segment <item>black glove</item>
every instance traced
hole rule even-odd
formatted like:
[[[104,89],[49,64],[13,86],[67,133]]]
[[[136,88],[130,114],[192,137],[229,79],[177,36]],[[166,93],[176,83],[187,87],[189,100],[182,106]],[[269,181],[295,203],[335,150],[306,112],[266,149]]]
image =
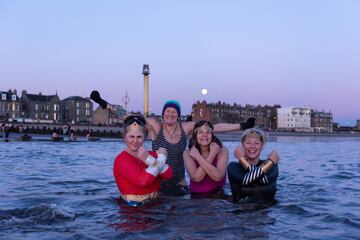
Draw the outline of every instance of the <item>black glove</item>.
[[[246,120],[248,121],[241,123],[240,122],[241,130],[245,130],[251,128],[253,128],[255,125],[255,118],[252,117],[248,119]]]
[[[102,108],[102,109],[106,109],[107,107],[107,103],[108,105],[107,101],[106,101],[103,99],[101,97],[98,91],[94,90],[93,90],[90,95],[90,99],[91,99],[95,102],[99,104]]]

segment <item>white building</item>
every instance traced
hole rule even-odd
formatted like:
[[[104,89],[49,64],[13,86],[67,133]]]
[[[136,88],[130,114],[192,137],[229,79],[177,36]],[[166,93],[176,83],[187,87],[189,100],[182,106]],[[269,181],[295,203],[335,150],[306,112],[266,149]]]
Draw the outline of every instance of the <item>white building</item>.
[[[294,131],[311,132],[311,109],[306,107],[302,108],[298,107],[285,107],[281,108],[277,108],[277,125],[279,130],[290,131]]]

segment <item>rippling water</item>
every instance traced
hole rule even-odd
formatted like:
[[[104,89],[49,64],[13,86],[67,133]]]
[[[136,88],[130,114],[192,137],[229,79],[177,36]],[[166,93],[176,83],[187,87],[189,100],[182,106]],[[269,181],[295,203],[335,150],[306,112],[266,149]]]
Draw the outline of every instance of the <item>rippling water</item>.
[[[360,138],[292,137],[272,137],[264,149],[264,154],[268,154],[272,149],[277,149],[281,157],[278,184],[277,202],[269,206],[245,202],[234,204],[227,199],[192,199],[188,196],[180,197],[164,197],[146,206],[138,208],[127,207],[118,202],[118,192],[112,174],[113,159],[125,147],[122,142],[23,142],[0,142],[0,239],[147,239],[157,237],[165,239],[292,239],[359,239],[360,230]],[[238,142],[225,142],[231,153]],[[226,194],[230,195],[229,186],[226,186]]]

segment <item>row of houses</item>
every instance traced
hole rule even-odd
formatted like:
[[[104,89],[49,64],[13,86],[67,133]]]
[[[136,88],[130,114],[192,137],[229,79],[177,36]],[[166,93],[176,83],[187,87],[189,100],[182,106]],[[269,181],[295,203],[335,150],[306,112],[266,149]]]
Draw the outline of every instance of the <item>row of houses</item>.
[[[53,95],[31,94],[23,90],[20,97],[18,95],[16,90],[10,90],[6,91],[0,91],[0,121],[10,121],[36,123],[69,123],[81,125],[88,125],[92,124],[97,125],[117,125],[125,114],[125,110],[121,106],[117,105],[118,116],[113,116],[103,110],[99,107],[93,112],[93,102],[87,97],[71,96],[61,100],[57,93]]]
[[[122,106],[118,105],[113,105],[117,115],[112,115],[109,111],[103,110],[98,106],[94,111],[92,102],[88,97],[72,96],[61,100],[58,95],[29,94],[24,90],[19,98],[16,90],[10,91],[0,91],[0,121],[15,120],[13,121],[48,123],[69,123],[83,125],[120,125],[126,112]],[[196,121],[204,119],[216,123],[222,122],[231,123],[245,122],[249,117],[255,117],[257,126],[266,130],[294,131],[309,132],[333,132],[333,117],[331,112],[327,112],[314,110],[307,107],[282,107],[279,105],[267,106],[256,105],[258,106],[248,105],[242,106],[235,103],[233,105],[223,102],[211,103],[197,101],[192,107],[191,120]],[[187,116],[182,116],[184,120],[190,118]]]
[[[259,105],[255,106],[249,105],[242,106],[235,103],[232,105],[224,102],[208,103],[206,101],[198,102],[194,103],[192,107],[192,117],[193,121],[197,121],[203,119],[216,123],[223,122],[232,123],[243,122],[252,117],[256,117],[256,125],[261,128],[268,130],[312,132],[333,132],[333,117],[331,112],[318,111],[307,107],[282,107],[279,105],[268,106],[268,105],[263,106]]]

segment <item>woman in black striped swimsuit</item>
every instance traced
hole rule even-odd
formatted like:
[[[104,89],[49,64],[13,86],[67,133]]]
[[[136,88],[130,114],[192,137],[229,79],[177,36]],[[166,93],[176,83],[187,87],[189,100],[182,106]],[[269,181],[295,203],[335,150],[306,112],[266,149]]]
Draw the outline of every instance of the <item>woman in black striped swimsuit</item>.
[[[255,128],[245,130],[241,137],[241,146],[236,147],[234,154],[239,161],[240,162],[231,162],[228,166],[228,176],[231,188],[234,203],[238,201],[242,198],[248,198],[248,200],[265,202],[274,200],[277,188],[278,166],[279,157],[278,153],[274,150],[269,154],[267,160],[260,160],[260,156],[264,145],[266,142],[266,137],[265,133]]]
[[[167,195],[182,195],[188,191],[186,191],[185,172],[183,154],[187,145],[187,138],[190,137],[194,128],[195,122],[180,122],[181,111],[180,104],[174,100],[169,100],[164,105],[162,112],[163,123],[156,118],[148,118],[146,119],[148,127],[148,136],[152,141],[152,150],[155,151],[161,147],[166,148],[168,153],[167,162],[173,169],[173,179],[162,182],[161,192]],[[237,124],[222,123],[214,125],[214,132],[224,132],[229,131],[242,130],[253,127],[255,123],[255,118],[250,118],[245,123]]]

